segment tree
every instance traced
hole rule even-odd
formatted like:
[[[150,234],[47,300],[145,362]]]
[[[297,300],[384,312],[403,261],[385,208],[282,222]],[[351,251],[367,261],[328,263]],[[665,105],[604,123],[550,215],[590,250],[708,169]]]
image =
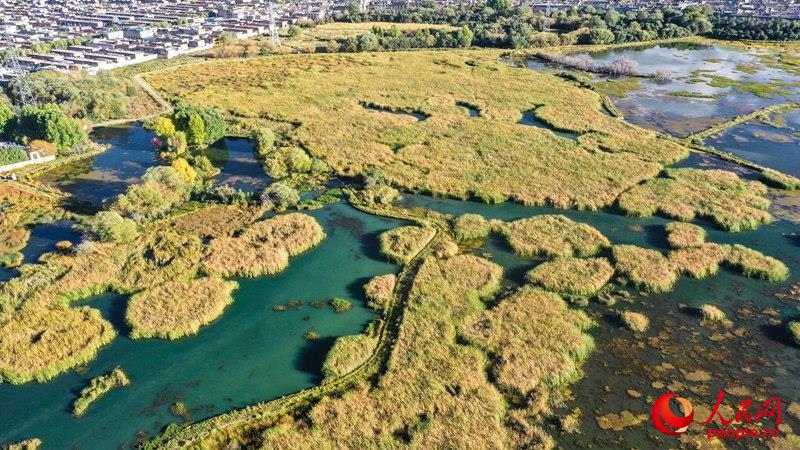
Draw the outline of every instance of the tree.
[[[289,29],[289,35],[292,37],[296,37],[300,36],[301,33],[302,35],[302,31],[300,27],[296,25],[292,25]]]
[[[487,5],[499,14],[504,16],[508,14],[511,10],[511,0],[489,0]]]
[[[215,108],[180,107],[174,115],[174,120],[177,128],[186,132],[190,142],[195,145],[210,145],[224,137],[227,132],[227,122],[221,112]],[[195,143],[192,139],[192,135],[190,131],[189,121],[193,114],[198,115],[201,119],[204,125],[204,133],[202,143]]]
[[[205,146],[206,136],[205,124],[199,114],[195,113],[191,113],[189,117],[187,129],[187,138],[194,146]]]
[[[4,103],[0,103],[0,137],[7,135],[11,130],[14,124],[14,120],[15,116],[13,111],[8,105]]]
[[[295,189],[282,182],[274,182],[264,190],[261,196],[262,202],[266,204],[269,203],[273,204],[276,210],[281,211],[285,210],[298,204],[300,200],[299,192]]]
[[[358,50],[362,52],[368,52],[377,50],[379,46],[379,41],[376,35],[370,32],[358,36]]]
[[[125,243],[133,241],[138,235],[138,228],[136,223],[132,219],[123,218],[117,211],[99,211],[96,215],[90,222],[88,226],[88,231],[97,237],[100,241],[105,242]]]
[[[589,43],[594,45],[603,44],[610,44],[614,42],[615,38],[614,34],[606,28],[600,28],[598,29],[594,29],[589,32]]]
[[[167,142],[169,148],[176,152],[179,156],[186,152],[188,143],[186,133],[181,131],[176,131],[174,134],[168,137]]]
[[[34,139],[42,139],[52,143],[60,150],[67,149],[84,142],[88,139],[86,133],[78,122],[65,116],[63,112],[57,105],[51,103],[40,106],[25,106],[17,120],[15,131],[16,139],[22,142],[28,142]]]
[[[469,48],[472,44],[474,37],[473,33],[467,25],[462,26],[457,35],[460,47],[465,48]]]
[[[261,127],[253,130],[251,137],[254,142],[255,148],[258,154],[263,156],[273,149],[275,141],[274,134],[271,129],[265,127]]]
[[[183,181],[190,184],[194,184],[197,179],[198,174],[196,170],[190,165],[186,159],[182,158],[177,158],[171,162],[171,167],[176,171]]]
[[[161,116],[156,121],[153,128],[155,133],[160,137],[164,139],[174,135],[176,133],[176,129],[174,124],[171,119],[167,117]]]

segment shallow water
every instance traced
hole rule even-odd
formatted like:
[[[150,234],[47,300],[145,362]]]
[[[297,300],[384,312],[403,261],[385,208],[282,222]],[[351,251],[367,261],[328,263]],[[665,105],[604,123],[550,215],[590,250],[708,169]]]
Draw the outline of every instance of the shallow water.
[[[24,256],[23,263],[33,263],[37,262],[40,256],[48,252],[55,251],[55,243],[66,240],[76,244],[80,242],[81,236],[78,232],[72,229],[74,222],[65,220],[42,224],[34,225],[31,229],[31,234],[25,248],[20,251]],[[0,281],[7,281],[16,275],[16,269],[9,269],[0,267]]]
[[[264,189],[269,184],[270,179],[265,172],[263,167],[254,154],[254,146],[251,140],[243,138],[226,138],[215,148],[211,149],[207,152],[214,165],[222,171],[215,179],[215,185],[225,185],[248,192],[256,192]]]
[[[546,130],[551,132],[560,137],[572,140],[577,141],[579,134],[557,130],[551,127],[535,116],[535,110],[530,110],[524,112],[522,117],[518,123],[521,124]]]
[[[78,202],[96,208],[102,206],[103,202],[124,192],[128,186],[139,182],[147,169],[157,163],[157,155],[151,142],[154,135],[138,124],[98,128],[93,131],[91,139],[97,143],[110,146],[106,151],[89,160],[82,161],[58,167],[42,175],[38,179],[74,196]]]
[[[270,400],[320,383],[322,360],[336,337],[359,332],[375,315],[366,308],[361,286],[373,276],[399,270],[378,255],[377,234],[404,223],[370,216],[344,204],[337,204],[309,213],[320,221],[328,236],[320,246],[292,260],[288,269],[277,276],[240,280],[240,289],[234,293],[234,302],[217,321],[202,329],[198,335],[175,341],[129,339],[123,318],[126,299],[110,293],[82,303],[95,307],[118,328],[119,335],[81,374],[73,371],[44,384],[32,383],[21,386],[0,385],[0,443],[36,436],[44,440],[44,448],[57,449],[73,447],[107,449],[130,445],[134,440],[155,434],[167,423],[181,421],[169,412],[169,406],[180,400],[186,404],[192,420],[198,420],[261,401]],[[91,406],[84,417],[77,419],[68,413],[71,403],[90,378],[106,373],[119,365],[133,381],[130,386],[112,391]],[[298,310],[275,312],[271,307],[294,300],[326,300],[336,296],[354,299],[354,308],[338,315],[327,306],[317,309],[307,304]],[[313,328],[322,336],[318,341],[306,341],[302,335]]]

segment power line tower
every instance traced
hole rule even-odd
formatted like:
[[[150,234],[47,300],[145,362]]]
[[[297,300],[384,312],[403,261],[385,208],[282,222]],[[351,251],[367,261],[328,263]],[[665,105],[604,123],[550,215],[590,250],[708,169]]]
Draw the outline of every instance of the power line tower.
[[[276,46],[280,46],[281,42],[276,24],[274,10],[274,1],[269,1],[268,5],[269,21],[270,21],[269,25],[270,35],[272,43]]]
[[[9,56],[8,65],[16,77],[16,88],[19,106],[37,105],[37,104],[26,78],[27,71],[23,69],[19,63],[18,56],[18,50],[11,33],[3,33],[3,40]]]
[[[549,0],[548,0],[546,4],[546,8],[544,20],[542,22],[542,27],[541,31],[546,32],[550,31],[549,20],[551,12],[551,8],[550,10],[551,4]]]

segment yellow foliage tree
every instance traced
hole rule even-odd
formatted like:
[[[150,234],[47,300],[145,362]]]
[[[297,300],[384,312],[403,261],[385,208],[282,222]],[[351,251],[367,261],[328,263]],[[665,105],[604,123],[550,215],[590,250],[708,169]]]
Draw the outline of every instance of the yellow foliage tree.
[[[174,124],[171,119],[167,117],[161,116],[156,121],[154,125],[154,130],[156,134],[160,137],[165,138],[172,136],[176,133],[176,129]]]
[[[179,175],[182,179],[188,183],[194,183],[197,178],[197,173],[195,169],[188,163],[186,159],[182,158],[177,158],[171,163],[171,167],[176,170]]]

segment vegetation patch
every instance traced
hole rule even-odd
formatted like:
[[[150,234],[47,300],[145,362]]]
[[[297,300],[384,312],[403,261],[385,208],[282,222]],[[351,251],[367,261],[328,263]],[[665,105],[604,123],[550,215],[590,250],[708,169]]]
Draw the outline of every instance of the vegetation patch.
[[[793,321],[788,324],[788,330],[796,346],[800,346],[800,322],[796,321]]]
[[[671,222],[664,227],[667,234],[667,240],[670,246],[677,249],[691,247],[698,247],[704,244],[706,235],[705,230],[700,226],[692,224],[680,222]]]
[[[677,270],[694,278],[704,278],[717,273],[720,265],[728,256],[730,252],[730,246],[713,243],[705,243],[698,247],[689,247],[671,251],[669,255],[669,261]]]
[[[663,254],[656,250],[643,248],[632,245],[615,245],[612,250],[616,270],[625,275],[638,287],[653,292],[669,292],[678,278],[678,273],[674,265]]]
[[[466,327],[464,332],[469,339],[497,356],[493,370],[500,385],[504,388],[524,395],[541,385],[556,388],[579,379],[579,366],[594,348],[593,338],[584,332],[594,323],[583,312],[570,310],[559,296],[533,287],[523,287],[513,295],[503,300],[493,309],[485,312]]]
[[[732,322],[728,319],[725,313],[719,308],[713,305],[709,304],[703,304],[700,309],[701,314],[704,321],[712,323],[719,323],[727,326],[731,326]]]
[[[434,235],[436,231],[431,228],[416,226],[404,226],[387,231],[381,234],[379,238],[381,253],[391,260],[401,264],[405,264],[425,247]]]
[[[374,168],[382,170],[391,185],[409,190],[461,198],[513,199],[525,204],[598,209],[612,203],[622,192],[659,172],[663,164],[674,162],[688,155],[688,149],[655,133],[609,117],[602,112],[603,97],[594,91],[583,89],[557,77],[505,64],[497,51],[406,52],[401,59],[389,53],[283,56],[236,61],[212,62],[148,74],[146,79],[166,96],[200,106],[237,111],[237,118],[257,119],[265,117],[298,124],[289,137],[292,144],[325,161],[338,175],[359,176]],[[554,128],[582,135],[578,143],[558,137],[549,131],[517,124],[523,112],[536,106],[536,117]],[[421,122],[401,115],[376,114],[359,106],[363,103],[379,104],[391,110],[418,111],[429,117]],[[481,120],[467,118],[456,102],[470,103],[481,111]]]
[[[611,246],[609,240],[596,229],[586,224],[577,223],[562,215],[542,215],[533,217],[521,219],[511,222],[502,224],[497,228],[505,237],[516,254],[527,257],[540,256],[570,256],[575,255],[583,257],[596,255],[601,249]]]
[[[732,246],[729,254],[726,259],[729,264],[742,270],[743,274],[748,277],[762,279],[773,282],[781,282],[786,280],[789,275],[789,270],[787,266],[779,260],[765,255],[755,250],[736,244]]]
[[[222,315],[225,308],[233,302],[232,293],[238,286],[237,282],[208,277],[187,281],[171,281],[133,295],[130,299],[125,317],[132,329],[131,338],[153,338],[176,339],[196,334],[202,326],[206,325]]]
[[[636,333],[644,333],[650,327],[650,320],[644,314],[627,310],[621,312],[619,317],[622,323],[630,330]]]
[[[264,212],[258,208],[252,208],[240,205],[211,205],[181,215],[170,222],[169,226],[181,231],[193,234],[203,238],[231,237],[238,231],[246,228],[257,220]]]
[[[614,274],[614,270],[605,258],[596,258],[584,259],[569,257],[561,257],[541,264],[530,271],[526,276],[529,281],[542,287],[547,290],[562,294],[588,296],[593,294],[603,287]]]
[[[202,256],[202,242],[197,236],[179,233],[171,230],[164,230],[146,234],[132,244],[130,251],[130,256],[118,274],[119,280],[116,284],[117,288],[126,292],[133,292],[179,278],[192,277],[196,272]]]
[[[326,379],[331,379],[336,378],[351,372],[366,361],[372,354],[377,344],[377,338],[359,334],[360,335],[345,336],[338,338],[327,355],[322,367],[322,371]]]
[[[348,311],[353,308],[352,302],[346,299],[340,298],[334,298],[329,301],[330,306],[335,312],[340,313]]]
[[[755,229],[761,224],[768,223],[773,219],[767,211],[770,201],[765,197],[766,189],[762,183],[742,181],[735,173],[719,170],[685,169],[666,169],[664,178],[655,178],[633,188],[620,197],[619,206],[625,213],[639,217],[646,217],[659,212],[669,217],[685,221],[693,220],[697,216],[708,217],[723,229],[733,232]]]
[[[364,291],[367,298],[368,306],[375,311],[383,311],[388,303],[390,302],[393,294],[397,278],[395,274],[387,274],[374,277],[364,285]]]
[[[484,217],[478,214],[466,213],[454,219],[452,224],[453,234],[456,239],[463,241],[478,240],[486,238],[491,231],[491,225]]]
[[[112,389],[123,387],[129,385],[130,381],[121,368],[117,367],[110,372],[110,373],[91,379],[89,385],[81,390],[79,398],[73,403],[73,415],[77,417],[83,416],[90,405],[99,399]]]
[[[764,169],[761,174],[761,180],[767,184],[781,189],[792,190],[796,190],[800,189],[800,180],[796,177],[782,173],[772,169]]]

